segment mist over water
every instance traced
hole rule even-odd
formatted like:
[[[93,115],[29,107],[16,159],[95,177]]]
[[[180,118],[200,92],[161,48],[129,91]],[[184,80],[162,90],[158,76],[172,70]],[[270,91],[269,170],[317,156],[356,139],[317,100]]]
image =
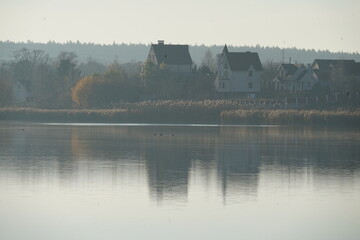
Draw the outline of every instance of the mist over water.
[[[47,124],[13,123],[1,122],[0,130],[0,239],[185,239],[232,239],[236,238],[253,239],[358,239],[360,235],[360,134],[359,129],[345,129],[273,126],[157,125]]]

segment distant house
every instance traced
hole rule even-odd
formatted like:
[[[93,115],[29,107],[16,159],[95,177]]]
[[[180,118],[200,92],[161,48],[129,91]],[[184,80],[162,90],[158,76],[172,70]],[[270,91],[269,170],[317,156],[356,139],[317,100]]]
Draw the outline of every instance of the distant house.
[[[215,82],[215,87],[218,92],[227,93],[244,93],[252,95],[261,91],[261,75],[263,71],[263,68],[259,58],[258,54],[254,52],[229,52],[226,44],[222,53],[218,55],[218,67],[217,76]]]
[[[347,60],[325,59],[315,59],[312,65],[312,67],[316,73],[319,79],[321,86],[327,88],[331,89],[334,91],[339,91],[343,90],[347,91],[354,90],[353,87],[355,86],[346,86],[350,81],[355,82],[359,85],[360,83],[360,63],[356,62],[353,60]]]
[[[306,66],[305,65],[301,65],[297,71],[294,74],[290,80],[290,92],[293,93],[298,92],[309,91],[313,89],[314,85],[318,83],[319,79],[311,65],[310,64]]]
[[[153,64],[159,68],[162,67],[166,68],[168,71],[178,73],[191,73],[192,71],[193,62],[190,55],[189,50],[189,45],[180,45],[164,44],[164,41],[160,40],[159,39],[158,44],[152,44],[147,58],[147,61]]]
[[[313,68],[318,70],[322,72],[330,72],[334,70],[340,71],[344,74],[347,75],[351,75],[359,72],[357,68],[359,63],[358,63],[353,60],[347,60],[327,59],[315,59],[312,65]]]
[[[274,78],[273,82],[275,91],[280,91],[290,93],[297,93],[312,90],[315,84],[319,81],[317,76],[314,70],[310,65],[306,66],[302,64],[298,65],[299,64],[281,63],[278,68],[278,76]]]
[[[277,76],[272,80],[273,82],[273,86],[275,91],[288,91],[290,88],[290,80],[295,73],[299,68],[299,65],[295,64],[287,63],[281,63],[277,69]]]

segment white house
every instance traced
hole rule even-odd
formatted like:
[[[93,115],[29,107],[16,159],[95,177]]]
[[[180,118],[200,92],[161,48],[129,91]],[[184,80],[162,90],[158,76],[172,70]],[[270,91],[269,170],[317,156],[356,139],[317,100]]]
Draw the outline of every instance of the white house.
[[[306,91],[310,91],[316,83],[318,83],[319,79],[311,65],[306,66],[302,64],[301,65],[289,64],[284,63],[279,65],[278,72],[278,76],[274,78],[273,82],[274,84],[274,90],[277,91],[288,92],[293,93]]]
[[[309,64],[308,66],[302,65],[294,75],[294,77],[291,82],[292,85],[290,86],[292,92],[297,91],[308,91],[312,90],[314,85],[319,82],[318,76],[316,74],[313,68]]]
[[[299,68],[299,66],[295,64],[287,63],[281,63],[277,69],[277,76],[272,80],[272,84],[275,91],[288,91],[289,89],[290,81],[289,81],[295,73]]]
[[[189,51],[189,45],[178,45],[164,44],[164,41],[160,40],[159,39],[158,44],[152,44],[147,59],[147,61],[153,64],[158,67],[164,66],[167,70],[171,72],[182,73],[192,73],[192,67],[193,63]]]
[[[226,44],[222,53],[218,55],[218,67],[217,76],[215,82],[215,87],[218,92],[227,93],[240,93],[253,94],[257,93],[261,91],[261,75],[263,71],[262,65],[259,58],[258,54],[253,52],[229,52]]]

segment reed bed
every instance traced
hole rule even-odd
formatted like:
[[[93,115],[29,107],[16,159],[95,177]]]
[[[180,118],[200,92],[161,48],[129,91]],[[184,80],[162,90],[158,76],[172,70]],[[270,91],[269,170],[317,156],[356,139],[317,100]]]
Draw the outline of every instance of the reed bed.
[[[104,110],[82,109],[48,109],[26,108],[2,108],[0,111],[0,120],[10,120],[33,121],[44,121],[55,122],[59,121],[70,122],[119,122],[126,121],[128,117],[128,111],[125,109],[108,109]]]
[[[214,100],[192,101],[184,101],[164,100],[162,101],[146,101],[134,103],[122,103],[111,109],[63,109],[59,110],[49,109],[25,108],[0,108],[0,120],[42,121],[57,122],[117,122],[122,123],[126,122],[143,123],[211,123],[234,124],[315,124],[319,125],[324,124],[330,124],[360,126],[360,109],[314,110],[269,109],[262,107],[249,106],[235,100]]]
[[[196,123],[220,123],[220,115],[222,111],[237,109],[243,107],[237,101],[225,100],[182,101],[165,100],[167,101],[147,101],[131,104],[126,107],[129,111],[130,115],[133,120],[143,120],[153,122]]]
[[[360,126],[360,110],[334,110],[330,111],[324,110],[247,110],[240,109],[236,110],[224,111],[221,114],[221,122],[224,124],[290,124],[327,125],[343,125]]]

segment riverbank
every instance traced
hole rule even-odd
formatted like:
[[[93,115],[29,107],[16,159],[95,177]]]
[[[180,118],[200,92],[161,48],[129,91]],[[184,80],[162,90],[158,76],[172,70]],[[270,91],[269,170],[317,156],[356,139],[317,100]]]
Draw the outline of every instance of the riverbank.
[[[360,126],[360,109],[342,110],[344,109],[322,110],[302,110],[280,109],[261,109],[245,108],[235,101],[230,101],[220,100],[218,101],[160,101],[125,104],[119,108],[113,109],[62,109],[58,110],[50,109],[24,108],[0,108],[0,120],[10,120],[52,122],[84,122],[127,123],[131,122],[136,123],[205,123],[228,124],[277,124],[286,125],[290,124],[319,125],[343,125]]]

